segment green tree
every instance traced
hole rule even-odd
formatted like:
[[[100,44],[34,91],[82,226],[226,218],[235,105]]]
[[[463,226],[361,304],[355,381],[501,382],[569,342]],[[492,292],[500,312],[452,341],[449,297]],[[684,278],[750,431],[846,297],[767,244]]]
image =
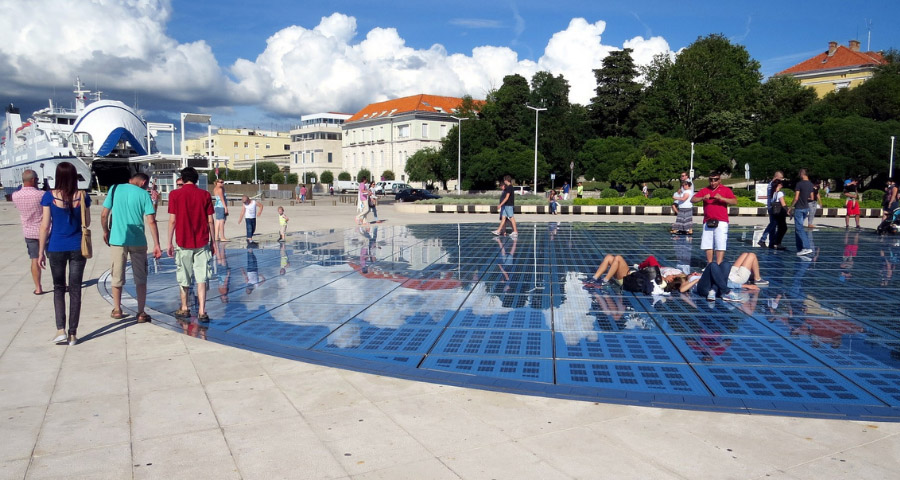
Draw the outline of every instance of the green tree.
[[[631,55],[634,50],[626,48],[622,50],[612,52],[603,60],[601,68],[593,70],[597,82],[596,95],[592,100],[589,108],[594,131],[603,137],[614,136],[624,136],[632,134],[633,130],[632,112],[640,99],[642,87],[636,80],[638,73]]]
[[[299,179],[297,174],[293,173],[286,175],[286,183],[289,184],[293,184],[295,185],[299,183]]]
[[[358,171],[358,172],[355,178],[356,181],[359,182],[363,181],[365,179],[371,180],[372,178],[371,172],[367,169],[363,168]]]
[[[500,88],[488,94],[486,103],[482,109],[482,113],[485,119],[491,122],[499,140],[514,139],[523,142],[527,140],[527,125],[533,126],[533,119],[530,123],[528,120],[533,112],[525,107],[530,97],[528,81],[519,74],[504,76],[503,83]],[[530,133],[533,137],[533,128]]]
[[[611,179],[612,172],[619,168],[625,168],[629,157],[638,151],[631,138],[612,137],[605,138],[595,138],[587,141],[577,156],[577,164],[587,179],[606,180]]]
[[[500,143],[497,148],[485,150],[473,156],[473,160],[466,165],[466,172],[463,177],[472,182],[473,188],[493,188],[502,177],[507,174],[511,175],[518,184],[531,184],[534,173],[534,150],[524,146],[520,143],[513,140],[505,140]],[[547,178],[550,172],[549,165],[539,153],[538,160],[538,179]]]
[[[333,173],[329,170],[326,170],[321,173],[320,178],[321,183],[328,184],[333,184],[334,182],[334,177]]]
[[[284,184],[286,183],[286,179],[284,175],[285,174],[278,172],[280,173],[276,173],[271,176],[270,183],[275,184]]]
[[[437,150],[433,148],[425,148],[412,155],[407,161],[405,170],[411,181],[419,181],[431,183],[438,181],[442,183],[443,189],[447,190],[447,181],[451,178],[455,177],[456,171],[456,161],[453,162],[451,174],[451,167],[448,163],[446,157]]]
[[[634,168],[634,176],[638,182],[651,182],[657,186],[672,187],[672,181],[678,179],[680,172],[688,170],[690,163],[690,142],[682,139],[668,138],[657,135],[643,141],[638,149],[641,156]]]
[[[275,162],[267,161],[257,162],[256,169],[256,175],[260,183],[266,184],[271,183],[272,176],[277,173],[281,173],[281,169]],[[252,178],[254,168],[252,166],[249,170]]]
[[[739,165],[749,164],[752,178],[761,179],[773,178],[775,172],[784,169],[787,164],[787,159],[783,152],[777,149],[763,145],[757,142],[737,150],[735,153],[735,162]]]
[[[751,116],[759,98],[761,76],[759,63],[751,58],[743,46],[732,44],[724,35],[715,34],[700,38],[682,51],[671,64],[661,60],[649,70],[653,83],[647,92],[648,115],[662,115],[651,122],[655,125],[670,123],[674,126],[670,131],[690,141],[704,141],[716,138],[716,129],[710,127],[716,122],[709,115],[716,112],[729,111],[737,115]]]
[[[815,91],[810,87],[801,86],[800,81],[790,75],[773,77],[761,85],[760,100],[758,110],[760,123],[765,127],[789,118],[804,111],[818,100]]]
[[[345,171],[341,171],[338,176],[338,180],[343,181],[350,181],[352,178],[351,174]]]
[[[395,180],[395,175],[393,171],[391,170],[386,170],[382,173],[382,177],[387,181],[391,181]]]
[[[568,82],[562,75],[554,76],[548,72],[537,72],[533,77],[529,104],[547,109],[539,114],[539,129],[538,150],[545,158],[551,172],[561,174],[567,171],[569,163],[574,159],[590,133],[586,108],[579,106],[573,106],[568,99],[570,88]],[[529,109],[530,118],[527,124],[529,132],[528,141],[522,144],[533,148],[535,112]],[[548,176],[539,176],[539,183],[549,183]]]

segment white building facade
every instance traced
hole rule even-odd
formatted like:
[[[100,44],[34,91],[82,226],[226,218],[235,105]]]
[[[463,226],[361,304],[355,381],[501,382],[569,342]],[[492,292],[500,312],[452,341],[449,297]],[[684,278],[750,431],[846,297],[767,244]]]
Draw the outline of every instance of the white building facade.
[[[298,175],[299,180],[303,182],[312,174],[318,179],[325,170],[331,171],[336,180],[338,175],[343,169],[342,141],[343,135],[342,124],[353,115],[341,113],[318,113],[302,116],[300,124],[290,132],[291,138],[290,161],[290,172]]]
[[[396,180],[407,181],[405,169],[407,159],[419,150],[430,147],[437,150],[441,148],[441,141],[458,122],[454,115],[463,100],[459,98],[420,94],[368,105],[343,123],[343,169],[355,178],[358,172],[364,168],[370,171],[375,180],[379,179],[384,171],[391,170]]]

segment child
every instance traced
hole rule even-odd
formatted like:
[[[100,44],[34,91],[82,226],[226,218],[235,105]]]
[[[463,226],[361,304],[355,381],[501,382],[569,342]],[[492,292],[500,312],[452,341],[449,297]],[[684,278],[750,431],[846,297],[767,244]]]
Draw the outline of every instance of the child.
[[[286,236],[287,226],[289,218],[285,216],[283,207],[279,206],[277,210],[279,217],[280,233],[280,237],[278,241],[282,243],[286,241]]]
[[[248,245],[252,243],[252,238],[256,228],[256,220],[258,216],[262,214],[263,206],[259,201],[250,199],[247,195],[243,195],[242,200],[243,208],[238,221],[238,225],[246,218],[246,238]]]

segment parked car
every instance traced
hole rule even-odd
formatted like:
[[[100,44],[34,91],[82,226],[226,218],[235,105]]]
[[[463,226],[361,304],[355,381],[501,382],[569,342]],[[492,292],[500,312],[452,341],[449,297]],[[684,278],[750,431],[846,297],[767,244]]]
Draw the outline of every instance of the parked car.
[[[526,186],[523,185],[519,186],[515,186],[514,189],[515,194],[521,195],[525,195],[532,194],[532,190],[530,186]]]
[[[336,192],[342,193],[353,192],[357,192],[359,188],[358,182],[354,181],[349,181],[337,180],[333,185]]]
[[[441,196],[434,194],[423,189],[415,189],[409,188],[407,189],[401,190],[395,194],[395,201],[404,202],[413,202],[418,200],[437,199],[441,198]]]
[[[374,192],[377,194],[383,195],[386,193],[390,193],[395,194],[400,191],[406,189],[412,188],[411,186],[405,183],[396,181],[383,181],[381,182],[377,182],[374,188]]]

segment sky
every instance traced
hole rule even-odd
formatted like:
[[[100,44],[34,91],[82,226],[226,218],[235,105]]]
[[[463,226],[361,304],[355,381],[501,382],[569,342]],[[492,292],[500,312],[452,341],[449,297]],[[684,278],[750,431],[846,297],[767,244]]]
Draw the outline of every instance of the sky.
[[[881,50],[900,47],[900,28],[890,21],[900,16],[900,2],[894,0],[850,1],[634,0],[630,1],[582,0],[456,0],[451,2],[396,0],[267,1],[205,0],[0,0],[0,102],[18,104],[25,113],[46,106],[48,98],[61,107],[73,105],[72,84],[77,75],[90,89],[133,106],[149,121],[178,123],[180,112],[210,113],[214,126],[287,130],[298,123],[301,115],[322,112],[354,113],[369,103],[421,93],[480,98],[501,85],[505,75],[517,73],[527,78],[544,69],[569,80],[571,101],[587,105],[596,87],[593,72],[609,52],[631,47],[636,64],[645,65],[657,54],[675,55],[700,37],[719,33],[747,49],[767,77],[826,50],[830,40],[846,45],[850,39],[860,39],[862,49]]]

